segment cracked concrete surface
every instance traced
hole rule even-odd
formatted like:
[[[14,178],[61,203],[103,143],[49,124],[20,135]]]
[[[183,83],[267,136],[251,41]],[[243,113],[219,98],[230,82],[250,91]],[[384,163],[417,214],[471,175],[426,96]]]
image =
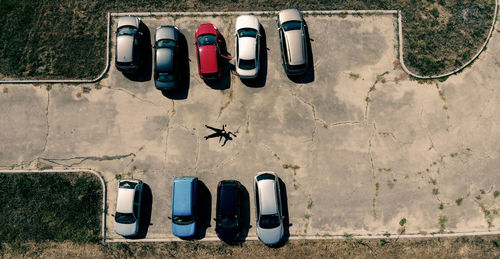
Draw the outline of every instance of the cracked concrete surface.
[[[314,82],[294,83],[283,72],[274,18],[259,17],[266,32],[268,52],[268,67],[265,87],[248,87],[232,74],[229,80],[230,88],[222,91],[210,88],[198,77],[196,58],[192,44],[198,23],[213,22],[225,36],[229,52],[234,54],[232,23],[236,17],[143,18],[153,36],[155,27],[164,24],[175,24],[187,38],[190,58],[190,85],[187,100],[170,100],[154,89],[152,81],[132,82],[111,67],[108,77],[95,85],[38,85],[32,86],[4,85],[0,95],[0,168],[61,167],[91,168],[102,173],[108,184],[108,215],[114,213],[117,177],[137,177],[150,186],[153,194],[152,223],[147,238],[172,238],[169,221],[172,180],[176,176],[190,175],[199,177],[211,191],[213,215],[215,208],[216,183],[223,179],[237,179],[250,191],[252,223],[254,216],[252,178],[258,171],[269,170],[276,172],[286,185],[292,235],[326,236],[333,235],[398,233],[401,219],[406,218],[405,234],[499,230],[500,197],[494,193],[500,189],[500,125],[500,77],[498,32],[491,39],[487,50],[472,67],[444,82],[421,83],[408,79],[395,61],[397,57],[394,17],[390,15],[329,17],[307,17],[314,63]],[[222,148],[217,139],[204,140],[203,136],[210,134],[204,124],[219,127],[224,123],[236,136]],[[108,217],[108,238],[114,238],[112,217]],[[216,236],[211,226],[206,236]],[[248,235],[256,236],[253,227]]]

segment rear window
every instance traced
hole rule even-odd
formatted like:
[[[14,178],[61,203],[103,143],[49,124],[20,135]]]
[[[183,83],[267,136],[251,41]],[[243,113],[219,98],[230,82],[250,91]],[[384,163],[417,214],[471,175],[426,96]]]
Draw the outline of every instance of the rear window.
[[[302,70],[306,69],[306,64],[304,63],[305,64],[295,65],[287,65],[288,69],[291,70]]]
[[[190,224],[194,222],[194,220],[193,216],[174,216],[172,219],[175,224],[180,225],[186,225]]]
[[[297,21],[288,21],[290,22],[283,23],[282,26],[284,31],[299,30],[301,29],[301,22]]]
[[[117,223],[126,224],[131,224],[135,222],[136,220],[133,214],[131,213],[122,213],[116,212],[115,216],[115,220]]]
[[[198,46],[214,45],[216,44],[217,39],[216,35],[212,34],[204,34],[200,36],[199,36],[197,40],[198,42]]]
[[[175,79],[173,74],[165,72],[161,72],[163,73],[157,73],[157,80],[161,82],[171,82],[175,80],[173,79]]]
[[[240,59],[238,64],[239,68],[247,70],[256,68],[256,63],[254,59],[248,60],[244,59]]]
[[[266,229],[270,229],[278,227],[280,225],[280,221],[279,216],[275,214],[276,215],[262,215],[259,222],[259,226],[262,228]]]

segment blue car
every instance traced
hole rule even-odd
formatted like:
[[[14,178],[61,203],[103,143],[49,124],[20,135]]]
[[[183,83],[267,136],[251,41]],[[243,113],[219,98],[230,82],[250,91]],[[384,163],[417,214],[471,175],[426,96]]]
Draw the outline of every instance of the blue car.
[[[176,236],[183,238],[191,237],[195,235],[198,223],[197,214],[198,190],[198,178],[192,177],[180,177],[174,179],[173,185],[172,202],[172,233]]]

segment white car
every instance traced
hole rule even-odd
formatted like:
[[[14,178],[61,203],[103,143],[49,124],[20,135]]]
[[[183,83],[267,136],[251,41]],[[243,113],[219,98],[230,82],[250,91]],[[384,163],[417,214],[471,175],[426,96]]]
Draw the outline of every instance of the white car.
[[[139,232],[139,228],[141,200],[142,195],[143,183],[141,180],[133,179],[124,179],[119,182],[117,200],[116,205],[115,222],[114,226],[115,228],[115,232],[120,235],[126,237],[131,237],[136,236]]]
[[[295,9],[288,9],[279,11],[277,23],[281,49],[282,63],[285,71],[287,75],[300,75],[306,73],[308,69],[308,51],[306,35],[306,24],[299,10]]]
[[[260,25],[258,19],[253,15],[241,15],[236,19],[235,48],[235,53],[236,57],[235,60],[236,74],[241,78],[256,78],[258,74],[260,65],[259,59],[260,53]]]
[[[272,172],[269,171],[265,172],[261,172],[254,177],[254,189],[256,213],[256,229],[258,238],[266,245],[274,245],[278,243],[283,239],[284,231],[282,207],[278,176]]]

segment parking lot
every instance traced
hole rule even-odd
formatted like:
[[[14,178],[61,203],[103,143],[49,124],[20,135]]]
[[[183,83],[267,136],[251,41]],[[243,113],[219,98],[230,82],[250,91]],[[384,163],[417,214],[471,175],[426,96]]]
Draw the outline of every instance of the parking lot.
[[[54,167],[91,168],[102,173],[108,185],[107,238],[119,238],[113,231],[113,217],[118,179],[129,177],[142,179],[152,191],[151,222],[146,238],[172,238],[170,223],[172,179],[179,176],[196,176],[205,184],[211,197],[211,219],[215,210],[216,185],[221,179],[239,180],[248,191],[250,224],[255,224],[252,179],[259,171],[275,171],[285,184],[290,236],[310,236],[406,234],[499,230],[500,188],[499,124],[500,44],[494,34],[486,51],[472,67],[444,82],[420,83],[410,79],[400,68],[397,53],[396,19],[393,15],[336,16],[320,15],[306,16],[311,43],[313,67],[306,76],[297,79],[286,76],[281,65],[279,41],[274,17],[260,16],[267,47],[262,66],[264,71],[257,81],[244,82],[228,72],[220,81],[208,85],[199,78],[193,42],[195,31],[200,23],[212,22],[224,35],[229,54],[234,52],[234,16],[141,17],[153,38],[156,26],[175,24],[186,39],[189,52],[190,82],[184,92],[173,95],[163,94],[155,89],[148,69],[140,78],[128,78],[111,66],[107,77],[97,84],[81,85],[3,85],[0,95],[0,168]],[[236,135],[223,146],[217,139],[204,139],[210,132],[204,124],[218,128],[227,123],[227,130]],[[215,237],[213,219],[205,237]],[[255,238],[255,227],[251,227],[247,236]]]

